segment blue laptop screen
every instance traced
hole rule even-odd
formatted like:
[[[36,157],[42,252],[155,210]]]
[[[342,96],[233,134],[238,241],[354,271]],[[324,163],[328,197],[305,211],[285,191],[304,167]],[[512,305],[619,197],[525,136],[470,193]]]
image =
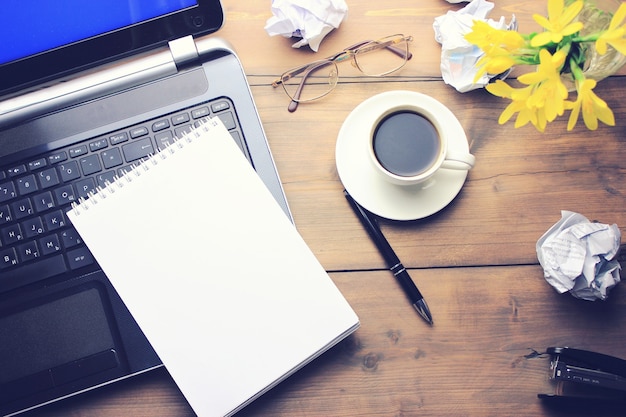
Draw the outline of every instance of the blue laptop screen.
[[[197,5],[197,0],[108,0],[104,1],[80,0],[3,0],[0,21],[0,38],[2,42],[0,49],[0,65],[105,33],[127,27],[131,25]]]

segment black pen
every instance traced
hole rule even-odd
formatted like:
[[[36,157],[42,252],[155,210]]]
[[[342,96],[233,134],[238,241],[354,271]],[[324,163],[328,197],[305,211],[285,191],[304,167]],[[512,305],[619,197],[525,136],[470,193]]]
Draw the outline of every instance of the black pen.
[[[357,203],[345,189],[344,194],[349,203],[375,243],[389,267],[413,305],[422,318],[432,325],[433,319],[427,304],[422,295],[388,242],[382,233],[374,217]]]

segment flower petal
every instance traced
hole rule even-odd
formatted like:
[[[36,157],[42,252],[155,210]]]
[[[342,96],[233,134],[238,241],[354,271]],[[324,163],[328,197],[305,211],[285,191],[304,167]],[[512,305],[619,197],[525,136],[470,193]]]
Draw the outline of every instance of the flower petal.
[[[615,118],[612,110],[608,107],[605,108],[597,108],[595,112],[597,118],[605,124],[611,126],[615,126]]]
[[[581,22],[575,22],[568,25],[562,29],[560,33],[564,36],[568,36],[576,33],[583,29],[583,23]]]
[[[584,106],[582,111],[584,123],[589,130],[596,130],[598,126],[598,120],[594,113],[589,111],[585,111],[585,110]]]
[[[554,20],[558,18],[563,12],[564,5],[564,1],[562,0],[548,0],[548,15],[550,19],[550,20]]]
[[[537,14],[533,14],[533,18],[539,25],[548,30],[552,30],[552,23],[545,17],[541,15]]]
[[[552,33],[547,31],[539,33],[532,38],[530,42],[531,46],[536,47],[544,46],[545,45],[551,42],[552,42]]]
[[[614,29],[621,25],[621,24],[626,18],[626,2],[622,2],[620,6],[614,15],[611,21],[609,26],[609,30],[613,30]]]
[[[582,10],[584,2],[581,0],[577,0],[562,11],[562,12],[558,19],[560,24],[564,26],[571,22],[580,12]]]
[[[511,87],[505,82],[501,80],[498,80],[494,83],[488,84],[486,87],[487,91],[496,96],[504,98],[511,98],[512,96],[513,88]]]
[[[567,102],[572,104],[572,106],[570,116],[568,121],[567,130],[570,131],[574,128],[578,120],[580,112],[580,102]]]

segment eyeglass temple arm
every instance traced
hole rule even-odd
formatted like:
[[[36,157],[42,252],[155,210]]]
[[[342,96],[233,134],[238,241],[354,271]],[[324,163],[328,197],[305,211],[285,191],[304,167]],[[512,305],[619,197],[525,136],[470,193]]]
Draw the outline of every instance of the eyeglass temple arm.
[[[310,64],[302,68],[298,71],[293,74],[296,75],[304,71],[305,71],[299,84],[294,94],[293,95],[292,100],[288,107],[288,111],[293,112],[297,109],[299,101],[298,101],[307,79],[312,72],[318,68],[322,66],[327,65],[328,61],[324,60]]]

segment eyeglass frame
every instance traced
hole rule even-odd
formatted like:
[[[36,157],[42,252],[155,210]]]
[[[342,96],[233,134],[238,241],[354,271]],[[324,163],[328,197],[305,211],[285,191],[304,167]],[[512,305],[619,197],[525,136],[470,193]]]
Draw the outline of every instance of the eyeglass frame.
[[[313,101],[321,98],[327,95],[336,87],[338,76],[338,68],[336,64],[352,58],[353,64],[362,74],[373,77],[386,75],[394,72],[400,69],[412,58],[412,54],[408,49],[408,44],[414,40],[412,35],[394,34],[375,40],[368,40],[362,41],[326,58],[308,63],[291,69],[285,72],[277,79],[272,82],[272,87],[277,88],[280,84],[291,101],[288,107],[289,112],[294,112],[297,108],[299,103]],[[376,50],[384,48],[405,59],[403,64],[396,68],[379,74],[369,74],[360,67],[356,57],[360,53],[371,52],[366,48],[370,43],[374,48],[370,50]],[[304,100],[298,98],[308,77],[309,73],[320,66],[329,64],[333,64],[336,70],[336,79],[327,92],[316,97]],[[295,90],[297,93],[292,96],[287,89],[284,82],[296,75],[308,70]],[[399,36],[398,41],[393,44],[386,44],[378,42]],[[394,46],[402,41],[406,42],[407,46],[406,50]]]

